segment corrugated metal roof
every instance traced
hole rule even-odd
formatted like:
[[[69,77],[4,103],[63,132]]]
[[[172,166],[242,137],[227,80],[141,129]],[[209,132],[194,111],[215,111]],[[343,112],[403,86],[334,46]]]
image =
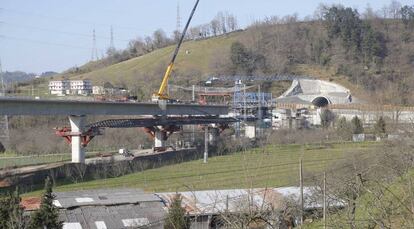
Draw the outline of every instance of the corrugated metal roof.
[[[146,202],[160,202],[161,200],[156,196],[152,194],[145,193],[139,189],[100,189],[98,190],[75,191],[71,192],[62,192],[56,193],[56,198],[55,205],[59,207],[66,208],[70,208],[82,206],[90,206],[109,205],[132,204]]]
[[[182,198],[182,205],[190,215],[213,215],[222,213],[226,211],[233,212],[237,212],[248,206],[257,208],[258,209],[263,209],[269,206],[273,208],[280,208],[284,201],[284,200],[291,199],[298,202],[300,194],[300,187],[285,187],[283,188],[268,188],[242,189],[220,190],[197,191],[189,192],[178,192]],[[323,207],[320,196],[321,193],[316,191],[316,189],[311,187],[305,187],[304,190],[305,209],[311,209]],[[168,192],[166,193],[157,193],[158,196],[165,201],[168,207],[177,193]],[[343,206],[343,203],[330,201],[332,206]]]
[[[124,228],[131,224],[137,224],[135,226],[142,226],[152,222],[158,222],[148,228],[162,228],[163,221],[159,221],[165,217],[164,206],[162,202],[146,202],[142,204],[130,204],[106,206],[83,206],[71,209],[66,209],[61,211],[60,218],[63,221],[67,223],[80,223],[83,228],[97,228],[97,221],[100,226],[105,225],[106,228]]]
[[[103,189],[99,190],[92,190],[56,193],[55,205],[59,206],[60,210],[60,219],[66,223],[66,228],[73,228],[79,224],[84,228],[125,228],[127,224],[135,223],[137,227],[143,224],[154,223],[147,228],[162,228],[167,207],[177,193],[169,192],[164,193],[148,194],[138,189]],[[300,187],[285,187],[283,188],[267,188],[245,189],[215,190],[187,192],[179,192],[182,198],[182,204],[189,215],[216,215],[226,211],[233,212],[238,212],[243,210],[247,207],[265,210],[267,207],[280,208],[286,199],[290,198],[295,201],[299,201]],[[304,187],[305,209],[310,209],[321,208],[321,192],[315,188],[311,187]],[[38,208],[40,202],[40,198],[24,198],[22,202],[28,211]],[[345,206],[341,202],[329,200],[331,206]]]
[[[159,220],[164,217],[165,212],[164,208],[165,206],[160,198],[153,194],[144,193],[143,190],[137,189],[111,189],[89,190],[66,192],[60,192],[56,193],[56,198],[54,204],[60,208],[60,218],[65,224],[67,228],[80,224],[82,228],[125,228],[132,224],[135,226],[141,226],[150,222],[158,222],[147,228],[162,228],[164,222]]]

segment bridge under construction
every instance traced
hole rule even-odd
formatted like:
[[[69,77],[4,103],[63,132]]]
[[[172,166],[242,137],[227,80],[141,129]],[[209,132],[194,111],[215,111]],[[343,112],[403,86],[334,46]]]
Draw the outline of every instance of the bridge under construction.
[[[72,162],[77,163],[85,163],[85,157],[84,149],[94,137],[100,135],[102,128],[123,128],[142,127],[154,138],[155,144],[155,148],[163,148],[168,137],[173,133],[180,130],[183,125],[202,125],[206,126],[211,125],[211,128],[223,129],[230,123],[238,121],[232,118],[221,118],[220,115],[227,115],[229,110],[228,106],[215,105],[182,104],[152,103],[120,102],[82,101],[60,100],[44,100],[30,99],[8,98],[2,97],[0,100],[0,115],[14,115],[47,116],[64,115],[69,117],[70,127],[56,128],[56,134],[64,138],[72,146]],[[141,118],[117,119],[105,120],[89,124],[85,123],[87,115],[145,116]],[[207,141],[209,128],[205,126],[206,140]]]

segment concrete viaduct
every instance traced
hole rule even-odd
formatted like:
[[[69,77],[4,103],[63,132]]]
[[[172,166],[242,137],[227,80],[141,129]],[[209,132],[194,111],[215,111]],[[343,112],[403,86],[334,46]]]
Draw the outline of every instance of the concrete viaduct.
[[[72,162],[77,163],[84,163],[85,159],[85,154],[83,149],[94,136],[99,135],[99,128],[107,127],[112,128],[138,127],[145,127],[155,139],[155,147],[164,147],[165,141],[169,134],[175,131],[177,126],[191,124],[220,124],[224,125],[236,121],[235,119],[227,118],[220,118],[220,115],[227,115],[229,110],[228,106],[210,105],[186,104],[168,104],[125,102],[80,101],[66,100],[46,100],[14,98],[0,97],[0,115],[10,115],[49,116],[61,115],[69,117],[70,128],[62,129],[57,130],[57,134],[66,138],[71,145],[72,149]],[[88,115],[123,115],[152,116],[147,119],[143,118],[117,121],[115,120],[107,120],[106,125],[86,124],[84,119]]]

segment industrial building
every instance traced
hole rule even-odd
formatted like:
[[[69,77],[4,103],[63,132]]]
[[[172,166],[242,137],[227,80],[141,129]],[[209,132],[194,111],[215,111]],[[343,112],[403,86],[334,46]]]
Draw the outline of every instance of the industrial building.
[[[281,188],[262,188],[196,191],[180,192],[146,193],[139,189],[122,188],[74,191],[70,192],[57,192],[54,203],[60,210],[60,218],[64,223],[64,229],[79,229],[94,228],[98,229],[115,228],[135,228],[140,227],[158,229],[162,229],[171,202],[178,193],[182,199],[182,205],[191,221],[191,228],[200,229],[221,228],[219,218],[224,214],[238,213],[247,207],[256,211],[282,211],[285,201],[292,201],[299,203],[300,187],[283,187]],[[309,212],[320,211],[322,207],[321,191],[312,187],[304,187],[304,211]],[[38,209],[40,205],[40,198],[23,198],[22,204],[28,212]],[[329,207],[340,208],[344,206],[343,202],[328,198]],[[291,223],[297,221],[296,217],[291,219]]]

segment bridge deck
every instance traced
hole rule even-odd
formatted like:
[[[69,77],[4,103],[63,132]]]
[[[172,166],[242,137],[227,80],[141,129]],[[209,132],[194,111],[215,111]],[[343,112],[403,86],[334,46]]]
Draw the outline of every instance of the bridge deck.
[[[206,116],[213,115],[224,115],[228,113],[228,106],[210,105],[186,104],[167,104],[167,110],[162,110],[157,103],[116,102],[86,101],[62,100],[38,100],[32,99],[10,98],[2,97],[4,98],[0,98],[0,115],[82,115],[202,115]]]

